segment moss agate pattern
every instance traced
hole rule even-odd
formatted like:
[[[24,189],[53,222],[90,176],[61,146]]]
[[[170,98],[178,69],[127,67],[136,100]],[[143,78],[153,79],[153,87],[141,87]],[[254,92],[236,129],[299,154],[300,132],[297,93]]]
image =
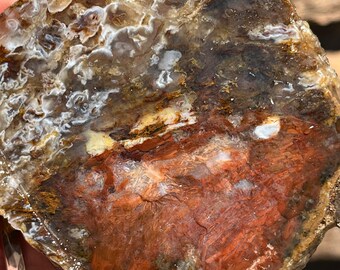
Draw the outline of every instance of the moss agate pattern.
[[[64,269],[165,269],[242,269],[302,269],[326,230],[336,223],[336,199],[339,182],[339,82],[316,38],[288,0],[61,0],[21,0],[0,15],[0,214],[7,218],[12,226],[22,231],[28,241]]]

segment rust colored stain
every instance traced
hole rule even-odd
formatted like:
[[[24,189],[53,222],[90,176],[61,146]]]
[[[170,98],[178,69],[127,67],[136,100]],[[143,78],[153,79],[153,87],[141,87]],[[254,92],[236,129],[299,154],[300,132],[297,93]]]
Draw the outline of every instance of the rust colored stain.
[[[267,140],[252,140],[254,125],[244,122],[237,128],[231,128],[227,121],[218,130],[211,128],[197,130],[203,126],[213,126],[223,120],[216,116],[208,121],[180,130],[188,135],[176,140],[171,135],[159,145],[155,144],[153,149],[143,152],[144,146],[138,147],[129,151],[108,152],[98,157],[101,167],[93,163],[78,170],[71,181],[58,181],[58,188],[63,195],[65,209],[72,209],[68,217],[75,224],[81,224],[94,234],[94,239],[87,243],[93,250],[92,269],[170,269],[185,265],[191,265],[205,269],[259,269],[260,266],[266,269],[278,269],[282,264],[282,259],[294,246],[294,242],[299,240],[298,235],[305,214],[317,204],[317,196],[320,191],[322,174],[338,162],[333,158],[340,145],[328,145],[327,141],[332,139],[333,131],[324,129],[293,117],[285,117],[281,119],[281,128],[277,137]],[[249,119],[264,119],[266,115],[248,115]],[[242,137],[236,138],[232,135],[242,129]]]

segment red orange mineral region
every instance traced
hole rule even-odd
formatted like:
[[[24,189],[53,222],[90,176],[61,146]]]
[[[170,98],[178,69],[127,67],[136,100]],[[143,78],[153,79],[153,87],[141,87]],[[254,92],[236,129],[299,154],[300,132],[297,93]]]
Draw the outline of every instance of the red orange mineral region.
[[[159,269],[168,265],[192,264],[207,269],[256,269],[250,267],[259,267],[277,269],[282,265],[282,257],[293,248],[295,231],[300,228],[304,212],[315,205],[320,188],[320,179],[323,170],[332,163],[328,154],[337,150],[325,146],[321,141],[327,141],[332,131],[315,126],[310,130],[310,124],[293,117],[281,117],[281,129],[277,136],[269,140],[251,140],[246,134],[257,125],[245,119],[239,129],[243,129],[244,139],[234,137],[241,131],[232,128],[220,118],[216,117],[208,123],[203,123],[182,129],[183,137],[168,136],[152,147],[146,143],[127,151],[122,149],[112,153],[107,152],[88,161],[85,166],[73,174],[73,179],[60,179],[55,182],[63,196],[66,209],[72,209],[69,217],[70,223],[81,224],[96,236],[88,246],[96,245],[92,260],[92,269],[119,269],[123,264],[125,269]],[[94,219],[86,219],[89,215],[93,215]],[[66,188],[72,183],[73,189]],[[201,125],[201,133],[197,130]]]

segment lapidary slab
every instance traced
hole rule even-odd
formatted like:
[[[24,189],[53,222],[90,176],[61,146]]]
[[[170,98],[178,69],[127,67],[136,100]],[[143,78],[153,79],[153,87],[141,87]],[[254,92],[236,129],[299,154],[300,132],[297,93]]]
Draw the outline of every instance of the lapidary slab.
[[[290,2],[286,0],[132,0],[128,1],[98,0],[21,0],[0,15],[0,212],[13,226],[23,232],[27,240],[64,269],[249,269],[302,269],[326,229],[335,224],[337,185],[339,181],[339,82],[316,38],[306,23],[299,18]]]

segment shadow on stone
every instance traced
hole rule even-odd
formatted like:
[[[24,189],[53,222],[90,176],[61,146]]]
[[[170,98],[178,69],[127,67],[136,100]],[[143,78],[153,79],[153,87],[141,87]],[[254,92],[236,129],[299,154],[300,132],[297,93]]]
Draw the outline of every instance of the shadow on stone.
[[[312,30],[318,37],[322,46],[325,50],[332,50],[330,51],[340,50],[340,22],[336,22],[326,25],[323,26],[313,22],[309,22],[310,26]]]

